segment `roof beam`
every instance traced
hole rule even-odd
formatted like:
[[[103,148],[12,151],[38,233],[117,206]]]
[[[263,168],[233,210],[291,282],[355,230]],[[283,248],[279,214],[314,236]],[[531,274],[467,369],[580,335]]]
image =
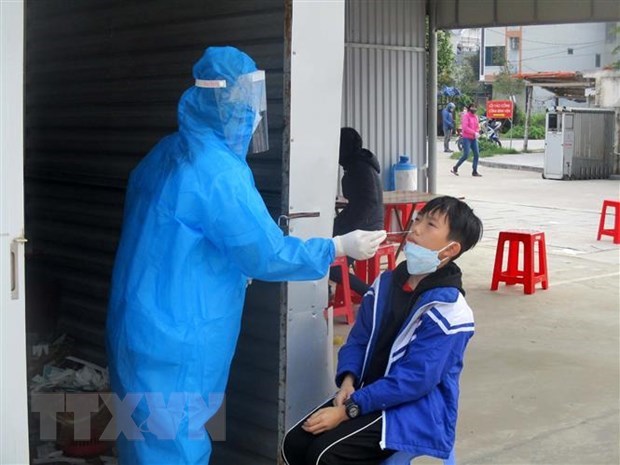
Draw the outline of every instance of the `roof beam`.
[[[594,86],[594,81],[590,82],[586,81],[574,82],[539,82],[533,81],[535,82],[528,82],[527,85],[532,86],[547,87],[564,88],[575,87],[586,88]]]
[[[615,22],[620,21],[620,9],[618,0],[483,0],[427,0],[427,8],[434,6],[437,10],[437,29],[446,29],[490,27],[521,25],[559,24],[570,23],[597,22]],[[482,3],[485,7],[481,8]]]

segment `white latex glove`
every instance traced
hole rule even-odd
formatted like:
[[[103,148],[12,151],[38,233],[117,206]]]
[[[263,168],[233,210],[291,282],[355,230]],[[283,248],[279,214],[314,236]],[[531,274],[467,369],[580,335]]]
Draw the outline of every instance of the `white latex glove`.
[[[379,246],[385,239],[387,235],[385,230],[375,231],[370,231],[356,230],[340,236],[335,236],[333,239],[336,250],[336,256],[348,256],[358,260],[365,260],[374,256]]]

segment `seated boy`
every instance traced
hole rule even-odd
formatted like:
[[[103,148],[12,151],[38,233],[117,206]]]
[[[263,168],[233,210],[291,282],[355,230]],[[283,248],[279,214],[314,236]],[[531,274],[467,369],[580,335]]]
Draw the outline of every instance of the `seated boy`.
[[[318,407],[286,433],[282,447],[282,455],[287,465],[378,465],[396,451],[407,451],[413,456],[428,455],[446,460],[454,447],[459,391],[459,381],[465,348],[474,331],[473,315],[464,298],[461,270],[453,261],[476,244],[482,236],[482,223],[469,206],[456,198],[444,196],[431,201],[419,212],[408,236],[404,251],[407,259],[391,271],[382,273],[364,297],[357,318],[346,343],[340,350],[336,380],[339,390],[333,399]]]

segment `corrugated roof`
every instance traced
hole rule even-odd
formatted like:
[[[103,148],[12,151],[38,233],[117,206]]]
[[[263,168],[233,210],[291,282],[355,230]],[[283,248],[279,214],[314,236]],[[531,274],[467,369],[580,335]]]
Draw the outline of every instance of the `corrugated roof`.
[[[564,71],[560,72],[546,72],[526,73],[513,74],[513,77],[525,80],[530,85],[544,88],[558,96],[577,101],[586,101],[586,89],[591,88],[595,86],[595,78],[584,77],[581,73]]]
[[[437,9],[436,28],[441,29],[451,29],[519,25],[556,24],[590,22],[607,22],[620,21],[620,3],[616,0],[430,0],[430,6]]]

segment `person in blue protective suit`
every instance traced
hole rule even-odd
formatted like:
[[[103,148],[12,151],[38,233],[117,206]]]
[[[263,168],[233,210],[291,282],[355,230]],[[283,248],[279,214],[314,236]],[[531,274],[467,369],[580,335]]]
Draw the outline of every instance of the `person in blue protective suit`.
[[[284,235],[269,214],[256,187],[246,159],[247,152],[265,150],[267,141],[265,75],[246,54],[232,47],[209,47],[193,69],[195,84],[184,93],[178,105],[179,131],[161,140],[131,173],[126,198],[123,228],[113,273],[107,324],[107,341],[111,386],[116,396],[117,444],[121,464],[207,464],[212,450],[204,425],[221,404],[240,328],[241,315],[248,281],[253,278],[271,281],[318,279],[326,275],[335,256],[352,256],[361,260],[372,256],[385,236],[385,231],[357,231],[333,238],[302,239]]]

